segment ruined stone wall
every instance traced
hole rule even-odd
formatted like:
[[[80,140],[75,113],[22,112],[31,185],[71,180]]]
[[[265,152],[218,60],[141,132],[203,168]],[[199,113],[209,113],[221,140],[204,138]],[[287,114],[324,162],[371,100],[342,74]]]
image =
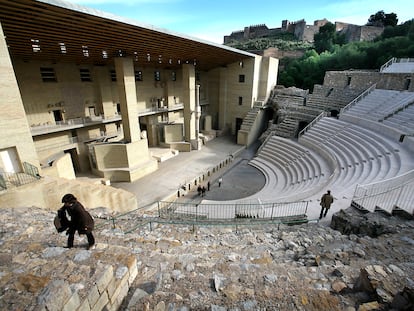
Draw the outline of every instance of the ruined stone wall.
[[[384,29],[383,27],[367,26],[361,26],[345,23],[335,22],[336,30],[345,35],[346,42],[370,41],[374,40],[374,39],[382,34]]]
[[[319,25],[306,25],[306,21],[302,20],[295,23],[294,32],[294,36],[299,40],[309,42],[313,42],[314,40],[314,34],[319,32]],[[315,23],[317,22],[316,20]]]
[[[375,83],[379,82],[381,75],[379,72],[371,71],[373,72],[365,71],[329,71],[325,73],[324,81],[323,85],[338,88],[343,88],[348,86],[349,88],[366,89]]]
[[[384,73],[386,74],[382,74],[382,76],[381,81],[377,84],[377,88],[389,89],[394,90],[405,91],[405,90],[413,92],[414,90],[414,86],[412,82],[413,80],[414,82],[414,73],[400,74],[402,73]],[[410,82],[407,89],[407,82],[410,79],[411,83]]]
[[[383,33],[384,29],[383,27],[367,26],[361,26],[360,34],[360,40],[358,41],[372,41]]]
[[[407,81],[409,80],[413,81],[414,77],[414,74],[388,73],[381,73],[377,71],[329,71],[325,73],[324,85],[337,88],[344,88],[346,87],[356,89],[366,89],[375,83],[377,84],[376,88],[402,91],[406,90],[410,91],[414,91],[413,83],[409,84],[407,90]]]

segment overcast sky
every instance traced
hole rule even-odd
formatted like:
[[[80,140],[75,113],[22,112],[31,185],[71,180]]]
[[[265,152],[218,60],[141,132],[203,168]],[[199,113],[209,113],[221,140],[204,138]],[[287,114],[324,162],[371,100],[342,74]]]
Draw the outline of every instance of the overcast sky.
[[[137,0],[70,0],[69,2],[75,3],[147,24],[217,43],[223,43],[223,37],[234,31],[242,30],[246,26],[264,24],[269,28],[281,27],[282,20],[296,21],[304,18],[308,24],[313,24],[314,20],[325,18],[332,22],[338,21],[361,25],[366,24],[369,16],[381,10],[387,13],[396,13],[400,24],[401,23],[414,18],[414,0],[353,0],[349,1],[329,0],[298,0],[292,1],[260,0]]]

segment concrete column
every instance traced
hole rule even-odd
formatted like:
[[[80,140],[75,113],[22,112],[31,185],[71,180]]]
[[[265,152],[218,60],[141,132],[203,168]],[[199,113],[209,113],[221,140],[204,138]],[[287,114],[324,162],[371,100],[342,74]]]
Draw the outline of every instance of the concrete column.
[[[199,139],[200,127],[201,110],[200,101],[200,85],[196,85],[196,92],[195,99],[196,97],[195,114],[195,139],[192,143],[192,145],[193,149],[200,150],[201,148],[201,140]]]
[[[220,68],[219,75],[219,119],[218,121],[219,129],[224,131],[227,120],[227,72],[226,68]]]
[[[119,96],[123,127],[124,137],[127,142],[134,142],[140,140],[140,130],[138,118],[137,100],[134,67],[132,58],[118,57],[115,60],[115,66],[117,81]]]
[[[8,48],[3,31],[0,23],[0,96],[1,100],[0,105],[1,112],[0,117],[0,150],[5,154],[9,155],[11,160],[16,159],[19,165],[23,162],[27,162],[35,166],[40,170],[40,165],[38,157],[32,137],[16,77],[9,53]],[[22,171],[22,167],[18,168],[16,166],[15,172]],[[2,166],[3,162],[0,158],[0,169]]]
[[[94,69],[94,74],[96,78],[98,84],[98,88],[101,101],[100,104],[100,109],[103,114],[105,118],[110,118],[115,116],[116,107],[114,109],[114,104],[112,98],[112,92],[111,81],[108,69],[106,66],[95,66]]]
[[[189,142],[193,142],[197,139],[196,134],[196,93],[195,74],[195,70],[193,65],[187,64],[182,65],[183,77],[182,90],[183,96],[182,101],[184,104],[184,121],[185,141]]]
[[[207,115],[205,116],[204,127],[204,131],[209,132],[212,130],[212,119],[211,115]]]

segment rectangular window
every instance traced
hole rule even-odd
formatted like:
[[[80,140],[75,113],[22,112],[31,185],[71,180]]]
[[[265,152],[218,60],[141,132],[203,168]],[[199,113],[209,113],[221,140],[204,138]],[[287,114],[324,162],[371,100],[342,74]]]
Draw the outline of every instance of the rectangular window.
[[[245,81],[245,76],[246,75],[242,74],[240,75],[239,76],[239,83],[244,83]]]
[[[46,67],[41,67],[40,69],[41,77],[43,82],[57,82],[57,81],[55,73],[54,68]]]
[[[154,74],[154,80],[156,81],[160,81],[161,79],[160,71],[155,71]]]
[[[116,82],[117,81],[116,74],[115,70],[110,70],[110,74],[111,80],[112,82]]]
[[[242,105],[243,101],[243,97],[239,96],[238,100],[238,104],[241,105]]]
[[[143,81],[143,76],[142,71],[135,71],[135,81]]]
[[[81,69],[83,68],[79,69],[80,73],[80,78],[82,82],[90,82],[92,81],[90,73],[90,70],[88,69]]]

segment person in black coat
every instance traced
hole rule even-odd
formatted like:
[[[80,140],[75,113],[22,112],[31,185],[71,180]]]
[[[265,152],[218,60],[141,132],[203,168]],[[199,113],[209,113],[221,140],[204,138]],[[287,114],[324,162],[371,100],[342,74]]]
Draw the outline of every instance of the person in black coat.
[[[67,244],[67,248],[73,248],[74,238],[75,232],[78,231],[78,234],[84,234],[87,236],[88,244],[88,250],[95,244],[95,239],[92,233],[94,226],[94,221],[92,217],[85,209],[81,203],[77,201],[76,197],[72,194],[65,194],[62,199],[63,207],[58,211],[58,215],[62,215],[63,217],[67,221],[66,226],[68,228],[66,233],[68,236]],[[66,213],[70,216],[70,221],[66,217]]]

